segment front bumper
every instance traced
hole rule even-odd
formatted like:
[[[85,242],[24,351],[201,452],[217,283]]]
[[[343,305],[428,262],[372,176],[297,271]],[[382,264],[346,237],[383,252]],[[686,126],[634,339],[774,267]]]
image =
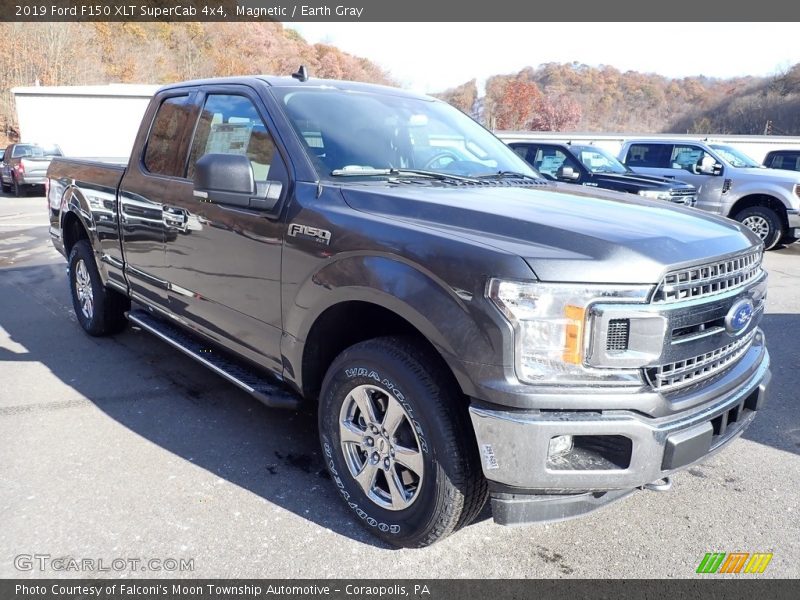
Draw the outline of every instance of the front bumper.
[[[759,332],[759,343],[751,350],[758,353],[750,376],[733,390],[720,385],[721,392],[707,401],[681,412],[655,419],[629,410],[597,411],[518,411],[472,403],[470,413],[482,459],[483,471],[490,483],[496,522],[512,523],[569,518],[596,508],[625,495],[633,489],[661,479],[718,451],[742,433],[763,405],[770,378],[769,355]],[[612,460],[600,459],[588,452],[573,450],[574,458],[567,455],[548,456],[551,440],[560,436],[573,436],[573,440],[589,440],[602,451],[604,440],[612,441]],[[716,383],[712,380],[701,387],[697,393],[707,395]]]
[[[787,214],[788,225],[790,234],[794,235],[796,237],[800,237],[800,210],[788,209]]]

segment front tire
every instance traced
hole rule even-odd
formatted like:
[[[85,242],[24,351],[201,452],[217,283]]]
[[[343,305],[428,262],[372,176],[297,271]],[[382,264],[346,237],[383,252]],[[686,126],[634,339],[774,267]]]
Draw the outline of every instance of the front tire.
[[[128,323],[124,313],[130,309],[130,300],[121,294],[104,286],[98,272],[92,248],[87,240],[83,239],[75,243],[69,257],[69,279],[74,311],[81,326],[89,335],[96,336],[110,335],[122,331]]]
[[[779,242],[783,234],[782,226],[780,218],[772,209],[762,206],[754,206],[743,209],[734,218],[753,231],[764,243],[765,250],[769,250],[775,247]]]
[[[319,425],[324,460],[337,489],[360,523],[375,535],[395,546],[422,547],[433,543],[472,521],[482,509],[487,497],[487,484],[482,474],[475,440],[463,399],[455,390],[455,384],[430,350],[412,338],[375,338],[352,346],[335,359],[323,381],[319,410]]]

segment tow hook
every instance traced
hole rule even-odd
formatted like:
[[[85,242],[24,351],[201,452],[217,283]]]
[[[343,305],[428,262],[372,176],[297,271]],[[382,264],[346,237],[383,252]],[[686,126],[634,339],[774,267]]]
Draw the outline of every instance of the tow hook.
[[[672,481],[670,477],[664,477],[656,481],[640,486],[640,489],[653,491],[658,492],[665,492],[670,490],[672,486]]]

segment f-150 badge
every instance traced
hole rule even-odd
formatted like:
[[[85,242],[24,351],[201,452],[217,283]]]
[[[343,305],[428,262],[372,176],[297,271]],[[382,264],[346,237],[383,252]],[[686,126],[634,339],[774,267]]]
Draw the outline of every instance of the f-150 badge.
[[[297,223],[291,223],[288,228],[288,235],[292,237],[300,236],[313,239],[315,242],[327,245],[330,243],[332,235],[330,231],[310,226]]]

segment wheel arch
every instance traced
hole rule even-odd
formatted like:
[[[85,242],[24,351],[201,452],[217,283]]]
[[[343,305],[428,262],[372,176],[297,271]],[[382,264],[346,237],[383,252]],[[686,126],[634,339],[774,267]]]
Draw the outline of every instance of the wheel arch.
[[[472,306],[430,275],[394,258],[372,256],[341,260],[328,266],[302,285],[295,299],[294,308],[285,316],[284,357],[284,375],[308,398],[316,398],[325,372],[338,354],[347,347],[364,340],[390,335],[414,336],[430,348],[434,356],[444,364],[461,392],[468,395],[476,393],[463,364],[473,357],[494,357],[497,342],[478,326]],[[330,286],[329,281],[337,281],[336,287]],[[301,311],[300,306],[315,306]],[[365,277],[367,268],[372,277]]]
[[[76,186],[69,186],[64,191],[61,202],[62,212],[61,221],[62,241],[66,257],[68,258],[76,242],[83,239],[87,240],[92,248],[98,270],[103,284],[107,283],[108,278],[105,266],[98,258],[97,250],[99,242],[91,209],[87,200]]]
[[[731,218],[735,218],[742,210],[756,206],[762,206],[773,210],[778,216],[781,222],[783,231],[788,228],[788,219],[786,207],[780,199],[772,195],[763,193],[752,193],[738,199],[732,207],[730,213]]]

